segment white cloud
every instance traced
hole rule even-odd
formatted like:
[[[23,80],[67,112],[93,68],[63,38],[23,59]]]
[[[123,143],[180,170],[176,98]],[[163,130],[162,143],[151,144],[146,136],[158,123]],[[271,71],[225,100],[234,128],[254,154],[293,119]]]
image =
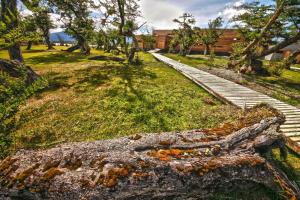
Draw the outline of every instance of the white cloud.
[[[250,0],[203,0],[140,0],[141,13],[143,17],[138,19],[139,24],[146,22],[148,27],[153,27],[156,29],[174,29],[177,25],[173,21],[173,19],[177,18],[185,12],[192,13],[195,17],[197,22],[196,26],[204,27],[207,26],[208,21],[215,18],[219,16],[223,17],[225,21],[225,25],[233,25],[231,24],[227,24],[230,18],[237,14],[244,12],[233,9],[234,6],[238,6],[245,2]],[[51,18],[58,27],[50,31],[54,32],[58,32],[63,30],[61,27],[62,23],[58,15],[52,14]],[[93,18],[98,24],[101,17],[101,10],[91,9]],[[20,4],[19,6],[20,12],[24,15],[29,15],[32,13],[26,7]],[[100,0],[94,0],[95,4]]]
[[[141,10],[143,17],[142,21],[143,20],[147,22],[148,26],[154,27],[158,29],[162,29],[167,28],[169,29],[176,28],[176,24],[172,21],[176,18],[185,12],[184,11],[180,6],[168,2],[160,0],[142,0],[141,3]]]
[[[147,22],[149,26],[153,26],[157,29],[171,29],[176,28],[176,24],[171,21],[176,18],[186,12],[190,13],[194,15],[197,21],[196,26],[204,27],[207,26],[208,21],[215,18],[219,16],[223,17],[225,21],[225,25],[227,25],[227,21],[240,11],[236,10],[232,7],[241,5],[246,0],[209,0],[211,1],[203,0],[141,0],[141,6],[142,14]]]
[[[56,27],[56,28],[50,30],[50,32],[54,33],[57,32],[61,32],[65,29],[61,28],[63,25],[63,21],[62,23],[60,15],[52,13],[50,14],[50,18],[54,23]]]
[[[235,25],[234,24],[233,22],[230,22],[230,18],[231,20],[234,16],[245,13],[247,11],[243,10],[238,10],[234,8],[240,6],[244,3],[245,3],[245,0],[241,0],[239,1],[238,1],[234,3],[228,4],[225,9],[221,12],[220,11],[219,16],[221,16],[229,23],[226,25],[231,26]]]

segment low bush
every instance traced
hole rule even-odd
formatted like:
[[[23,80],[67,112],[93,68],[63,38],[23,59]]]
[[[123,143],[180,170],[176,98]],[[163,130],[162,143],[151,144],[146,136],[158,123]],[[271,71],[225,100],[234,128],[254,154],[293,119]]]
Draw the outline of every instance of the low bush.
[[[14,129],[16,125],[16,117],[15,117],[20,105],[24,102],[24,100],[33,94],[37,91],[43,88],[47,85],[47,81],[45,79],[41,78],[36,81],[31,85],[27,86],[25,82],[26,82],[27,76],[25,72],[19,72],[23,75],[21,77],[17,78],[9,76],[6,72],[0,71],[0,159],[5,157],[10,153],[12,149],[13,137],[11,133]]]
[[[278,76],[282,76],[280,75],[282,74],[284,69],[285,69],[285,64],[282,62],[270,62],[269,67],[268,65],[267,71],[268,71],[270,75]]]

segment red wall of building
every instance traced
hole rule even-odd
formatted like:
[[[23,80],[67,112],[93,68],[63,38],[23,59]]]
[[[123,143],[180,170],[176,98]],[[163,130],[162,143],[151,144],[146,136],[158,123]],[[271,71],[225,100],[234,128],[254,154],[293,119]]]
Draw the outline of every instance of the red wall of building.
[[[290,51],[284,51],[283,53],[283,57],[286,58],[287,58],[293,53]],[[300,56],[299,54],[296,58],[296,63],[298,63],[299,65],[300,61]]]
[[[233,44],[239,40],[237,31],[235,30],[230,29],[226,29],[223,34],[220,38],[218,42],[214,45],[212,49],[217,53],[231,53],[233,49],[232,48],[232,44]],[[168,46],[170,41],[172,37],[172,30],[154,30],[154,35],[156,39],[156,48],[161,49],[168,49]],[[200,44],[195,44],[192,48],[191,50],[197,52],[203,52],[205,49],[204,45]]]

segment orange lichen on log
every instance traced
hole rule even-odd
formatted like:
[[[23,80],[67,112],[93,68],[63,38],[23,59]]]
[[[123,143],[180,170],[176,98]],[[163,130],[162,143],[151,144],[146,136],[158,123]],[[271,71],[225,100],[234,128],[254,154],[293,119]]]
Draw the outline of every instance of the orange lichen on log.
[[[269,117],[274,117],[280,115],[277,111],[272,108],[271,108],[266,105],[259,105],[245,111],[242,116],[240,116],[238,120],[234,123],[226,123],[222,126],[218,128],[208,129],[203,130],[203,132],[207,135],[213,135],[218,136],[220,137],[229,135],[234,132],[246,127],[248,127],[260,122],[260,121]]]
[[[27,169],[19,173],[12,179],[8,185],[8,187],[12,187],[16,182],[20,183],[24,182],[26,178],[28,178],[31,174],[32,176],[33,172],[41,165],[38,163],[37,163],[33,165]]]
[[[44,172],[52,168],[58,167],[61,161],[56,160],[58,161],[56,161],[50,160],[46,162],[44,166],[42,171]]]
[[[149,174],[148,173],[140,172],[134,172],[132,175],[133,178],[137,180],[140,180],[144,178],[149,176]]]
[[[0,173],[4,171],[17,161],[17,159],[18,158],[8,157],[0,163]]]
[[[63,171],[56,167],[53,167],[51,168],[44,173],[41,178],[42,181],[48,181],[52,179],[56,176],[60,175],[64,173]]]
[[[227,166],[251,166],[251,167],[266,163],[265,162],[265,160],[260,157],[252,156],[247,156],[243,157],[239,156],[240,157],[221,157],[213,158],[209,160],[204,163],[203,164],[201,169],[199,169],[198,174],[201,176],[213,170]]]
[[[35,164],[22,172],[18,173],[15,178],[16,181],[22,182],[33,173],[35,169],[37,169],[40,165],[41,164],[37,163]]]
[[[274,176],[277,180],[277,181],[282,189],[287,195],[290,200],[297,200],[297,197],[294,191],[292,190],[291,189],[286,182],[286,181],[281,178],[280,175],[278,175],[275,169],[269,164],[267,164],[267,166],[270,170],[271,171],[272,171]]]
[[[110,169],[106,175],[102,175],[99,177],[99,181],[96,181],[99,183],[105,186],[110,188],[116,186],[118,183],[118,179],[120,178],[127,177],[129,174],[132,168],[130,165],[128,165],[124,167],[117,167]]]
[[[152,157],[155,157],[162,161],[170,161],[172,157],[173,158],[179,159],[181,158],[185,155],[183,154],[194,154],[194,150],[184,150],[174,149],[171,149],[167,150],[160,150],[156,151],[156,150],[149,152],[148,155]]]

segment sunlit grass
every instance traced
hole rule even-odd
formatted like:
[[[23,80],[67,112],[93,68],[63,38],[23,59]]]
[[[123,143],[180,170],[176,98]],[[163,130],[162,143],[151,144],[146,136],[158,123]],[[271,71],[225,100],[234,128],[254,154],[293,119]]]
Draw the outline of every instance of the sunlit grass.
[[[218,56],[215,57],[213,63],[208,56],[198,54],[185,56],[185,57],[175,54],[167,53],[169,54],[164,54],[168,57],[181,62],[195,67],[200,66],[204,66],[202,65],[208,66],[221,67],[225,67],[228,61],[228,58],[224,57]]]
[[[175,70],[157,61],[149,54],[139,53],[139,57],[143,60],[143,64],[139,66],[129,66],[123,63],[111,61],[93,61],[77,52],[71,54],[60,50],[48,51],[43,47],[35,46],[32,51],[24,51],[24,57],[27,65],[31,66],[36,72],[47,78],[50,84],[48,88],[29,99],[18,114],[18,126],[15,132],[16,138],[16,147],[21,148],[32,148],[43,147],[62,142],[85,141],[91,141],[101,139],[107,139],[139,133],[174,131],[212,127],[236,119],[238,113],[235,107],[224,105]],[[101,51],[93,50],[91,57],[98,55],[104,55],[112,56]],[[208,105],[204,99],[212,99],[215,105]]]

